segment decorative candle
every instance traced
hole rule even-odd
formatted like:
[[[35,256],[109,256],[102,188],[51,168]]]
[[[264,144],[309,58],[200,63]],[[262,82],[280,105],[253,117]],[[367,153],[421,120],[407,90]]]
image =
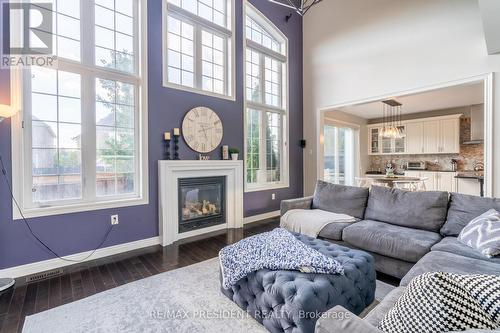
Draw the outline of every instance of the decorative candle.
[[[166,132],[165,131],[164,136],[165,141],[167,141],[171,140],[171,134],[170,132]]]
[[[179,136],[180,134],[180,129],[178,128],[174,128],[173,132],[174,130],[174,136]]]

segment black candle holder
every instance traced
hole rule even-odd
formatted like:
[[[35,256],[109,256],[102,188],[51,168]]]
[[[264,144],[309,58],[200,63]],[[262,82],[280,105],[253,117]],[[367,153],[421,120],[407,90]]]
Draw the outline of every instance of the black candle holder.
[[[179,155],[179,151],[178,153],[179,147],[179,135],[174,135],[173,138],[174,136],[173,142],[174,140],[174,160],[180,160]]]
[[[170,151],[170,140],[165,140],[165,160],[171,160]]]

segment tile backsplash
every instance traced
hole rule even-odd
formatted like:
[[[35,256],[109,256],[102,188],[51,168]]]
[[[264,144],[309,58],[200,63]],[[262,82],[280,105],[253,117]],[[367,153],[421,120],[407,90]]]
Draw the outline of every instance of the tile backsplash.
[[[462,117],[460,120],[460,154],[434,154],[402,155],[376,155],[370,156],[370,170],[375,171],[383,171],[387,163],[391,161],[395,164],[398,171],[403,171],[407,161],[426,161],[428,170],[434,171],[443,170],[452,170],[451,160],[455,158],[458,162],[457,167],[458,171],[464,171],[473,170],[476,162],[484,162],[484,144],[466,145],[461,144],[470,139],[470,135],[471,121],[470,117]]]

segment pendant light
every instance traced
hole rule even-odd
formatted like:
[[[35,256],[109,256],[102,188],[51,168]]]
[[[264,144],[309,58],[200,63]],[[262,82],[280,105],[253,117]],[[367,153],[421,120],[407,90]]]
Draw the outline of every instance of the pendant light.
[[[382,101],[383,115],[383,127],[379,135],[384,138],[399,139],[404,138],[406,135],[403,126],[401,126],[402,108],[402,104],[393,99]]]

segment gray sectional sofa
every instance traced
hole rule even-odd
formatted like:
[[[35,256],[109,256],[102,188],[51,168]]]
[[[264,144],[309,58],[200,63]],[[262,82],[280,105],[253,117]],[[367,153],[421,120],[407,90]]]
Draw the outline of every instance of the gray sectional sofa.
[[[478,197],[454,193],[432,191],[422,192],[411,192],[381,187],[373,187],[368,194],[367,189],[332,184],[318,181],[314,196],[305,198],[281,201],[281,214],[291,209],[322,209],[356,216],[360,220],[352,223],[333,223],[321,230],[318,237],[348,247],[363,250],[373,255],[377,271],[401,278],[400,286],[387,295],[382,302],[362,320],[351,313],[348,320],[339,320],[342,316],[324,316],[318,321],[316,332],[379,332],[376,328],[381,320],[403,292],[410,281],[416,276],[426,272],[439,271],[462,274],[479,274],[500,275],[500,257],[488,258],[458,241],[457,237],[462,229],[474,218],[493,208],[500,211],[500,199]],[[348,311],[340,307],[334,307],[331,312]],[[364,213],[360,216],[359,207],[364,208]]]

